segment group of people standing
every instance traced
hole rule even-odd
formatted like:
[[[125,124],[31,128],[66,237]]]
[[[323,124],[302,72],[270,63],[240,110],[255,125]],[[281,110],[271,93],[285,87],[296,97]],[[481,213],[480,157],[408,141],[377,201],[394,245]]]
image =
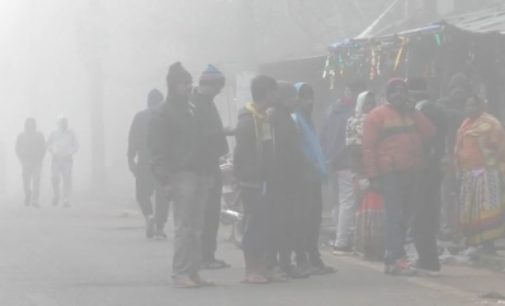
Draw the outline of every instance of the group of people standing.
[[[337,230],[334,246],[336,253],[352,252],[355,242],[367,258],[385,258],[385,273],[393,275],[438,274],[440,267],[437,237],[442,236],[445,227],[462,236],[466,246],[493,253],[495,240],[503,237],[505,226],[505,202],[503,196],[503,163],[505,159],[505,132],[499,120],[487,113],[485,100],[472,92],[470,84],[464,76],[456,75],[451,84],[450,96],[435,102],[430,97],[426,80],[422,78],[393,79],[388,82],[385,91],[385,103],[378,106],[374,94],[366,90],[365,83],[355,81],[348,84],[341,99],[331,106],[323,128],[321,140],[328,163],[330,184],[336,192],[334,198],[335,205],[334,214]],[[411,262],[406,253],[405,245],[409,239],[413,241],[417,251],[417,262]],[[370,199],[376,202],[380,201],[380,206],[370,206]],[[366,227],[359,223],[367,222]]]
[[[22,176],[25,198],[24,203],[26,206],[39,207],[39,196],[41,175],[43,166],[43,162],[47,151],[51,154],[51,171],[53,190],[53,196],[52,205],[57,206],[62,202],[64,207],[71,207],[73,156],[78,152],[78,143],[74,132],[70,129],[66,118],[60,117],[57,121],[57,129],[50,136],[47,141],[42,133],[37,130],[36,120],[33,118],[26,118],[24,130],[17,138],[15,148],[16,154],[22,166]],[[63,196],[61,196],[62,183],[63,181]]]
[[[219,269],[231,266],[224,261],[215,258],[221,206],[222,180],[220,169],[220,157],[228,153],[227,134],[214,101],[225,85],[225,77],[219,69],[210,64],[203,72],[196,88],[193,88],[193,77],[179,62],[170,66],[166,79],[168,91],[166,99],[158,90],[151,91],[148,97],[148,109],[136,114],[130,129],[128,154],[129,166],[136,179],[137,200],[146,220],[146,237],[151,238],[167,238],[163,230],[168,217],[169,206],[171,202],[173,207],[175,234],[172,270],[175,287],[192,288],[213,285],[201,278],[199,273],[201,269]],[[154,195],[155,205],[150,201]]]
[[[243,247],[246,266],[245,283],[260,284],[287,277],[306,277],[310,274],[328,274],[335,270],[323,264],[318,248],[318,240],[322,208],[321,186],[326,172],[322,152],[310,117],[314,100],[314,90],[307,84],[280,83],[266,76],[255,77],[251,85],[253,100],[240,112],[236,129],[224,128],[214,99],[225,86],[225,77],[216,67],[209,65],[203,72],[195,89],[191,75],[179,62],[170,67],[166,80],[168,91],[165,100],[159,91],[153,89],[148,97],[148,108],[136,114],[130,129],[128,156],[129,166],[136,179],[137,198],[146,222],[146,237],[165,238],[164,225],[167,220],[169,202],[173,205],[175,235],[172,268],[174,286],[182,288],[192,288],[213,285],[200,277],[199,270],[226,268],[230,265],[215,258],[217,234],[221,209],[222,180],[219,164],[220,158],[228,153],[229,149],[226,137],[235,135],[237,143],[234,154],[234,170],[241,189],[240,195],[244,206],[245,229]],[[292,254],[296,255],[297,267],[292,264]],[[150,201],[154,195],[155,205]]]
[[[236,143],[233,154],[234,174],[240,189],[240,198],[244,208],[244,234],[242,245],[245,263],[245,283],[256,284],[334,273],[335,269],[323,263],[319,249],[319,237],[323,208],[323,184],[327,184],[333,195],[336,236],[334,247],[336,252],[350,252],[359,243],[368,257],[385,261],[385,273],[393,275],[412,275],[421,272],[435,274],[440,271],[437,243],[441,211],[458,210],[459,227],[468,244],[492,250],[493,241],[505,232],[502,175],[505,168],[505,132],[499,121],[485,111],[485,101],[476,94],[459,95],[449,103],[431,101],[425,79],[390,79],[385,90],[384,103],[361,82],[350,82],[340,98],[330,108],[321,132],[317,133],[312,117],[315,97],[314,89],[308,84],[283,82],[264,75],[256,76],[251,83],[252,100],[239,111],[236,129],[224,128],[214,100],[225,86],[225,77],[216,67],[209,65],[202,74],[197,87],[193,88],[193,77],[179,62],[170,67],[166,80],[168,91],[166,99],[157,89],[150,92],[148,99],[148,108],[135,116],[130,131],[128,155],[130,169],[136,178],[137,198],[146,221],[146,237],[166,238],[163,227],[167,221],[169,202],[173,205],[175,232],[173,264],[173,279],[176,287],[191,288],[214,285],[200,277],[199,270],[226,268],[229,264],[215,258],[221,201],[222,183],[219,161],[229,150],[226,136],[235,136]],[[457,205],[442,205],[443,187],[448,176],[457,182]],[[413,240],[419,257],[414,267],[407,257],[405,245],[409,237]],[[366,201],[376,204],[360,207]],[[155,207],[150,200],[155,195]]]

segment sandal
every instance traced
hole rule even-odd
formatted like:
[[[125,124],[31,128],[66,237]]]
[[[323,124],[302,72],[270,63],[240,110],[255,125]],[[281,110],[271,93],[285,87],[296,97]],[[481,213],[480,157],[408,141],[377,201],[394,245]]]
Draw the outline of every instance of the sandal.
[[[174,287],[180,289],[190,289],[199,288],[201,285],[190,278],[176,278],[174,281]]]
[[[207,281],[203,279],[198,275],[194,276],[193,275],[190,279],[201,287],[214,287],[215,285],[215,283],[208,281]]]
[[[203,264],[202,268],[205,269],[210,270],[214,270],[230,268],[232,266],[221,260],[212,260],[214,261],[207,262]]]
[[[242,283],[249,284],[258,285],[262,285],[270,283],[270,280],[258,274],[250,274],[246,279],[242,281]]]

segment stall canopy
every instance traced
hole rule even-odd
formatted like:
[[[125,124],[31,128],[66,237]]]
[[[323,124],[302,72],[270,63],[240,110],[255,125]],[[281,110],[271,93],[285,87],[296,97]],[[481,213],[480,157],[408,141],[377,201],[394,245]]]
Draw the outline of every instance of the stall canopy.
[[[465,15],[454,17],[419,28],[408,30],[393,34],[361,39],[348,39],[340,41],[330,46],[323,74],[324,78],[328,79],[331,89],[350,80],[360,79],[369,81],[371,87],[381,88],[385,81],[393,77],[423,77],[427,79],[433,94],[438,96],[443,94],[445,87],[451,76],[457,73],[464,73],[472,80],[477,90],[487,97],[496,112],[504,90],[501,85],[505,83],[505,34],[505,6],[498,9],[487,10]]]

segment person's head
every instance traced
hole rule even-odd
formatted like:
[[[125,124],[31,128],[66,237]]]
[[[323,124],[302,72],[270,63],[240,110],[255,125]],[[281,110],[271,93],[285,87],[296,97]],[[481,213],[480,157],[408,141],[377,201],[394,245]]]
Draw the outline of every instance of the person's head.
[[[24,126],[25,132],[30,133],[32,133],[36,131],[36,120],[34,118],[30,117],[25,120],[25,124]]]
[[[176,62],[169,67],[169,71],[167,75],[166,79],[168,90],[168,95],[173,98],[185,100],[189,100],[192,92],[192,86],[193,80],[191,75],[183,66],[180,62]]]
[[[471,89],[471,83],[470,81],[466,75],[462,73],[455,73],[451,78],[449,82],[448,87],[449,92],[450,92],[455,89],[461,89],[466,91],[470,91]]]
[[[428,85],[427,80],[423,77],[414,77],[408,79],[407,82],[409,93],[410,96],[415,100],[414,102],[416,103],[423,100],[428,100],[429,98]]]
[[[367,90],[367,87],[364,81],[358,80],[354,80],[349,82],[345,84],[343,95],[341,99],[341,102],[346,105],[354,105],[359,94]]]
[[[65,117],[63,116],[59,116],[57,120],[57,126],[60,131],[67,131],[68,129],[68,119]]]
[[[218,95],[224,87],[225,83],[225,77],[223,73],[219,69],[212,65],[208,65],[206,69],[203,71],[199,81],[199,85],[198,89],[200,93],[212,96],[214,97]]]
[[[299,105],[297,97],[297,91],[295,87],[292,83],[286,82],[282,81],[284,82],[279,82],[278,87],[278,92],[277,99],[278,97],[277,105],[278,105],[286,109],[290,112],[294,112],[298,107]]]
[[[302,110],[310,114],[313,110],[315,99],[315,94],[314,90],[312,86],[306,83],[298,83],[294,85],[296,86],[297,92],[298,103]]]
[[[155,108],[162,103],[164,98],[162,93],[158,90],[157,89],[153,89],[149,92],[147,102],[148,108]]]
[[[251,81],[251,90],[253,101],[256,104],[266,109],[274,104],[276,100],[276,95],[278,87],[277,81],[270,77],[264,75],[260,75],[256,77]]]
[[[459,88],[455,88],[453,89],[452,89],[447,100],[447,101],[451,106],[458,107],[463,107],[467,99],[467,98],[472,94],[465,89]]]
[[[468,97],[467,98],[465,102],[465,112],[467,117],[472,119],[478,117],[485,111],[486,107],[486,103],[484,99],[480,97],[476,94],[473,94]]]
[[[355,112],[357,114],[366,114],[376,107],[376,98],[374,93],[370,91],[366,91],[359,94],[357,100]]]
[[[387,83],[386,92],[386,96],[387,100],[392,106],[401,111],[406,111],[409,106],[409,99],[408,88],[407,83],[402,79],[396,78],[391,80]]]

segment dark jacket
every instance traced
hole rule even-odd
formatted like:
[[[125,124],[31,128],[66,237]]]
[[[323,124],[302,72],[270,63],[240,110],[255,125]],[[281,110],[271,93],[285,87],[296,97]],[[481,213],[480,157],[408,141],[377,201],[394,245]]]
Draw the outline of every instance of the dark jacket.
[[[349,164],[345,136],[347,121],[353,115],[354,111],[352,107],[338,103],[329,107],[329,111],[322,129],[320,138],[322,147],[329,169],[334,170],[345,170],[350,168]]]
[[[149,169],[151,162],[151,157],[147,145],[147,138],[149,126],[152,117],[155,110],[151,109],[146,109],[136,114],[132,122],[129,133],[128,144],[128,157],[130,161],[131,161],[137,158],[136,162],[137,166],[141,169]]]
[[[430,100],[419,101],[416,107],[419,110],[435,125],[437,132],[425,148],[426,153],[426,165],[432,168],[440,168],[441,161],[445,156],[446,151],[445,148],[448,125],[446,113],[444,109],[438,104]]]
[[[302,135],[296,125],[289,111],[280,106],[276,108],[271,116],[272,128],[274,141],[275,167],[275,175],[278,188],[285,189],[281,191],[291,191],[295,188],[310,181],[314,178],[315,172],[308,158],[303,150]]]
[[[191,103],[183,102],[173,99],[168,98],[166,102],[159,107],[153,115],[149,125],[147,143],[151,158],[153,174],[160,182],[164,184],[168,183],[170,176],[174,173],[182,171],[200,171],[201,169],[198,160],[201,136],[201,132],[196,115],[196,107]]]
[[[221,118],[214,102],[212,96],[202,94],[196,91],[192,97],[192,101],[195,106],[197,111],[199,124],[202,132],[202,139],[199,151],[199,158],[204,168],[209,169],[213,169],[219,165],[219,158],[229,152],[229,149],[226,137],[223,131],[223,126]]]
[[[23,132],[18,136],[15,149],[18,157],[21,162],[24,166],[37,166],[41,164],[45,155],[46,151],[46,144],[45,139],[42,133],[38,132],[29,133]]]
[[[234,151],[234,173],[240,184],[245,187],[253,187],[260,188],[266,183],[271,180],[271,175],[273,168],[273,139],[270,134],[263,140],[258,140],[256,134],[255,121],[253,115],[244,109],[239,111],[237,126],[235,130],[236,145]]]

